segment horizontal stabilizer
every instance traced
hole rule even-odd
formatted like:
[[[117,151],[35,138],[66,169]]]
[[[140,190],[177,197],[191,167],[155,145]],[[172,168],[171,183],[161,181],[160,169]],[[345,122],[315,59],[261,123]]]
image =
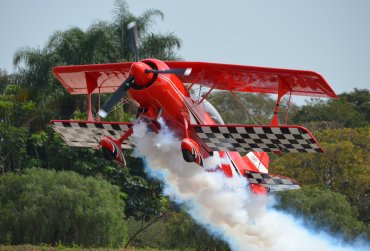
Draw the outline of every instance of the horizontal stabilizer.
[[[245,125],[192,125],[197,135],[210,150],[215,151],[229,151],[248,152],[252,151],[259,152],[296,152],[294,153],[306,152],[310,153],[325,152],[309,131],[305,127],[288,125],[280,126]]]
[[[245,176],[250,184],[253,184],[265,187],[268,187],[270,192],[279,191],[291,190],[296,189],[300,189],[300,187],[298,183],[294,180],[288,177],[277,175],[265,173],[254,172],[246,171]]]
[[[55,131],[60,134],[63,139],[67,145],[74,147],[85,147],[98,148],[100,144],[101,137],[105,136],[109,136],[114,139],[118,139],[126,132],[132,127],[133,123],[119,122],[120,123],[112,122],[98,122],[58,120],[50,121],[50,124]],[[129,139],[124,141],[122,145],[123,149],[132,149],[132,143]]]

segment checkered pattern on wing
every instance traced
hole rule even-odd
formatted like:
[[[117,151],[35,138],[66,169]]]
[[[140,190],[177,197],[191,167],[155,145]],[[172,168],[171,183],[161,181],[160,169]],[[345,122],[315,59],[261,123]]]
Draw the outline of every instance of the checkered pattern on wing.
[[[295,189],[299,189],[300,187],[298,183],[292,179],[290,178],[277,175],[270,175],[267,173],[263,173],[246,171],[245,176],[250,184],[257,184],[266,187],[268,187],[270,191],[278,191]]]
[[[223,125],[217,126],[197,125],[193,125],[196,133],[205,144],[214,151],[233,151],[244,152],[255,151],[270,152],[274,151],[289,152],[307,152],[311,153],[322,152],[321,147],[316,142],[313,137],[309,134],[307,128],[292,126],[293,127],[265,126],[237,126]]]
[[[74,147],[90,147],[95,148],[99,146],[100,140],[102,136],[109,136],[115,139],[119,139],[132,125],[128,123],[118,123],[114,124],[108,123],[95,123],[79,121],[78,122],[70,121],[52,121],[51,124],[54,130],[62,136],[67,145]],[[122,148],[129,149],[131,148],[132,143],[129,138],[122,144]]]

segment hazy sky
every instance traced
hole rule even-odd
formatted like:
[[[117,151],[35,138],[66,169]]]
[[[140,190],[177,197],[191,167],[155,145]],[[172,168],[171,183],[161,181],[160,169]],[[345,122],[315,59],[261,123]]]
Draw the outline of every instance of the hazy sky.
[[[186,61],[207,61],[237,64],[313,70],[323,75],[337,93],[354,90],[353,88],[370,88],[370,54],[370,0],[230,0],[226,1],[204,0],[177,1],[173,0],[128,0],[129,10],[136,15],[141,15],[145,9],[154,8],[161,10],[165,16],[164,21],[158,20],[155,30],[162,33],[173,32],[182,39],[183,46],[179,53]],[[114,0],[68,0],[58,1],[36,0],[1,0],[0,5],[0,68],[6,69],[10,73],[14,71],[12,60],[14,52],[21,47],[43,47],[52,33],[57,30],[61,30],[76,26],[85,29],[96,20],[111,20],[114,7]]]

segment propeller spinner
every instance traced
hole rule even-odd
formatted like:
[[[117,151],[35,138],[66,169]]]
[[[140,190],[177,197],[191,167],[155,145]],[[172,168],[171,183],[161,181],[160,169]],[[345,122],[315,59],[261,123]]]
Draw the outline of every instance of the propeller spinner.
[[[155,74],[173,74],[186,76],[190,75],[192,68],[180,69],[154,70],[148,65],[144,63],[139,61],[138,47],[137,42],[137,28],[135,22],[132,22],[127,25],[128,31],[128,35],[129,45],[134,54],[135,58],[137,62],[133,63],[130,71],[129,76],[121,85],[104,104],[98,113],[100,117],[105,118],[113,109],[119,101],[123,98],[125,94],[131,87],[136,86],[144,86],[152,80]]]

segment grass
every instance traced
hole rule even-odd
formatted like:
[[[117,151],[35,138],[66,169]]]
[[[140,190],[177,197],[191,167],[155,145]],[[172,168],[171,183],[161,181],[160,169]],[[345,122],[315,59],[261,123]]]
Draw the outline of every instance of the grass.
[[[137,249],[135,248],[126,248],[128,249],[119,248],[115,249],[111,248],[92,248],[70,247],[58,246],[56,247],[44,245],[40,246],[35,246],[26,244],[24,245],[18,245],[14,246],[0,245],[0,251],[60,251],[58,250],[67,251],[75,251],[79,250],[86,251],[167,251],[162,249],[142,248]],[[175,251],[173,250],[166,250],[169,251]]]

